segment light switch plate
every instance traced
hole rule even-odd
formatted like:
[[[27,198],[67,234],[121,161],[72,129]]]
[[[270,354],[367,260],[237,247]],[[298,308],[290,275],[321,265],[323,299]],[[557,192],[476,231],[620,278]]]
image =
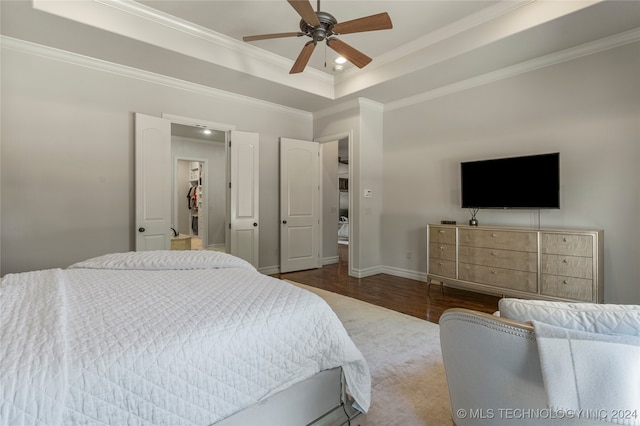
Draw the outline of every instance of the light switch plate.
[[[364,192],[364,197],[367,198],[372,198],[372,190],[370,189],[365,189]]]

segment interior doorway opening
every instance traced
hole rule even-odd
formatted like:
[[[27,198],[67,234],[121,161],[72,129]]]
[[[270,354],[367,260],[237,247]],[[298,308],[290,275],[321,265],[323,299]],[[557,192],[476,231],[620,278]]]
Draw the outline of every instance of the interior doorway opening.
[[[349,187],[349,138],[341,138],[338,142],[338,193],[339,197],[338,202],[339,209],[338,232],[338,258],[340,267],[345,267],[348,271],[350,234],[349,217],[350,196]]]
[[[173,176],[172,213],[172,248],[179,249],[227,251],[227,235],[226,231],[227,213],[227,132],[223,130],[217,130],[204,125],[189,125],[172,122],[171,127],[171,153],[174,165]]]

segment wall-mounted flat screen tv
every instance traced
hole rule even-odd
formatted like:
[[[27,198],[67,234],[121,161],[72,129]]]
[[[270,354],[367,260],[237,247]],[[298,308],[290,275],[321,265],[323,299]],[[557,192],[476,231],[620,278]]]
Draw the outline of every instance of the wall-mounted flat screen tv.
[[[502,209],[506,208],[537,209],[551,209],[560,208],[560,197],[559,190],[560,186],[559,153],[543,154],[465,162],[461,162],[461,200],[462,208],[487,208]]]

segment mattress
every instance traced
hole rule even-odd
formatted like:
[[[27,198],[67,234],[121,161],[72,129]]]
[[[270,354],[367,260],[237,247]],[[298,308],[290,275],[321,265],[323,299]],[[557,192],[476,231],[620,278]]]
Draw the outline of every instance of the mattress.
[[[1,284],[0,382],[2,402],[0,424],[128,424],[207,425],[223,419],[321,371],[342,366],[349,392],[364,412],[370,405],[370,374],[365,360],[330,307],[317,295],[280,280],[260,274],[247,262],[224,253],[212,252],[156,251],[111,254],[76,264],[67,269],[55,269],[6,275]]]

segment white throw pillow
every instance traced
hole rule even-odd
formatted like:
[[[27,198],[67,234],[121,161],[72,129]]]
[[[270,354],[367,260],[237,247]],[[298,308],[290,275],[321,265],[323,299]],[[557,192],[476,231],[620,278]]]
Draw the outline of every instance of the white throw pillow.
[[[525,300],[509,298],[499,300],[499,310],[502,317],[522,322],[534,320],[565,328],[595,333],[640,336],[640,305],[626,305],[558,302],[534,300]]]

